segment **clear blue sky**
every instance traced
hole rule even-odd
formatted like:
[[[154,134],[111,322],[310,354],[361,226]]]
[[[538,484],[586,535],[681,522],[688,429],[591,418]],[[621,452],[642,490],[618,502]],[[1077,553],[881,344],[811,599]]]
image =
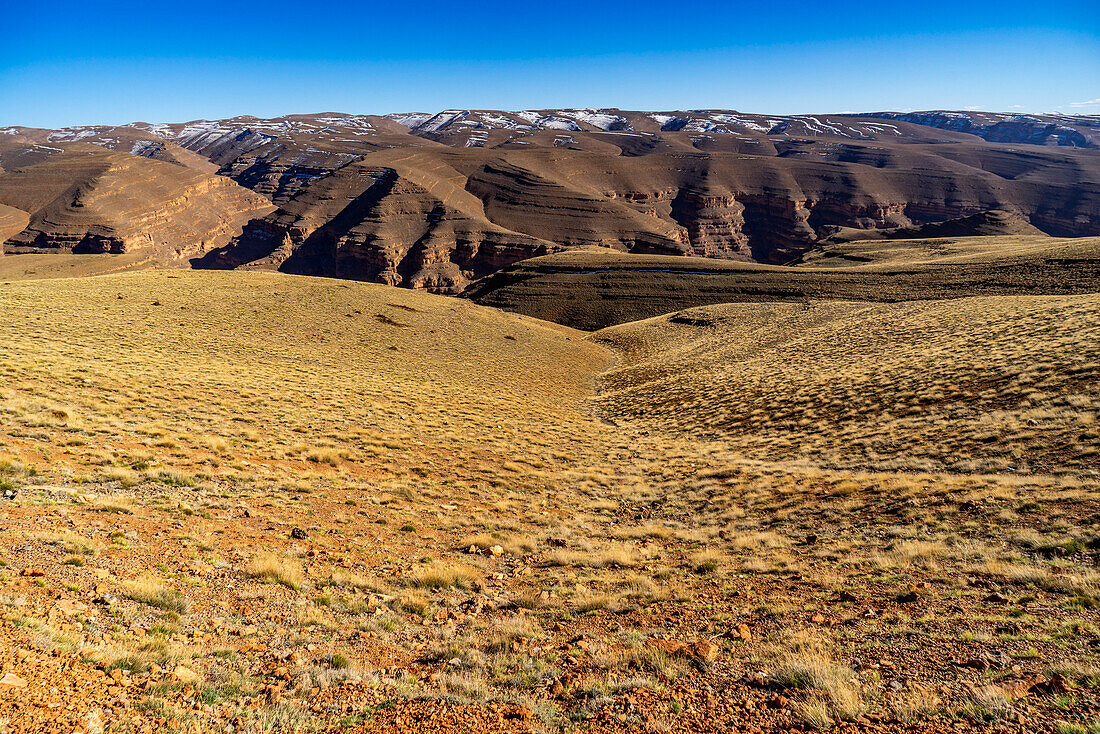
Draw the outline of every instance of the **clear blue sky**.
[[[1055,111],[1100,114],[1100,2],[1086,0],[1034,1],[937,0],[901,5],[884,2],[630,2],[393,2],[237,2],[66,2],[43,7],[28,0],[12,0],[3,11],[9,31],[0,44],[0,123],[50,127],[74,124],[175,121],[249,114],[264,116],[329,110],[368,113],[474,108],[618,107],[624,109],[732,108],[752,112],[786,113],[959,108],[1032,112]]]

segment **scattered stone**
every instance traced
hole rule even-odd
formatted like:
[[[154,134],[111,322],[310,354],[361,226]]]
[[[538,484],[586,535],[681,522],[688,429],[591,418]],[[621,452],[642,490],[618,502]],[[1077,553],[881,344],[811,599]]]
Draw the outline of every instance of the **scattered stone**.
[[[9,688],[25,688],[29,685],[26,680],[12,673],[6,673],[0,680],[0,687]]]
[[[989,603],[1002,604],[1006,604],[1010,602],[1008,598],[999,593],[995,592],[984,597],[983,601]]]
[[[718,645],[708,640],[701,639],[692,641],[662,640],[653,640],[649,642],[649,647],[672,657],[683,657],[699,663],[712,662],[717,658],[720,649]],[[582,649],[587,649],[583,642],[577,645]]]
[[[549,538],[548,542],[550,546],[560,548],[566,547],[567,543],[565,539],[557,538]]]
[[[309,539],[309,535],[306,531],[299,527],[294,527],[290,534],[291,538],[295,539],[304,540]]]
[[[182,665],[176,667],[173,672],[173,676],[182,683],[189,684],[196,682],[199,677],[195,671]]]
[[[24,577],[44,577],[46,573],[42,570],[37,568],[28,568],[21,571],[20,575]]]
[[[488,554],[492,557],[499,557],[504,554],[504,549],[499,545],[494,545],[487,548]]]

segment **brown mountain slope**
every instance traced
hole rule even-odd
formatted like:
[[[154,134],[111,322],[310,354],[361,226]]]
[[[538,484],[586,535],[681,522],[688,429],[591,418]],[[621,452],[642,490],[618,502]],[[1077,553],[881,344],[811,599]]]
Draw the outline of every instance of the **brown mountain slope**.
[[[29,216],[25,211],[4,204],[0,204],[0,243],[25,229],[29,221]]]
[[[200,156],[242,185],[269,197],[284,210],[253,228],[216,257],[199,264],[221,267],[272,267],[291,272],[336,275],[452,292],[494,267],[558,247],[601,245],[634,252],[683,254],[771,263],[794,262],[838,228],[869,230],[917,227],[994,210],[1010,211],[1043,232],[1056,236],[1100,236],[1100,160],[1094,118],[953,113],[901,119],[835,115],[769,116],[719,110],[648,112],[590,109],[521,111],[453,110],[382,117],[328,113],[265,119],[250,117],[172,124],[135,123],[117,128],[0,129],[0,137],[22,142],[24,158],[35,159],[46,149],[76,141],[165,158],[189,166],[184,153]],[[375,170],[375,174],[340,173],[352,164]],[[375,185],[393,175],[393,185]]]
[[[700,305],[737,302],[800,301],[825,298],[867,301],[903,301],[999,294],[1063,294],[1100,292],[1100,238],[1058,239],[1041,236],[1011,236],[858,243],[831,245],[801,266],[779,266],[708,259],[628,254],[601,248],[587,248],[552,254],[518,263],[471,285],[462,296],[480,303],[588,330],[639,320]]]
[[[463,177],[437,159],[399,151],[381,158],[387,165],[376,165],[361,159],[338,169],[267,216],[250,223],[230,244],[193,263],[200,268],[276,269],[294,273],[340,277],[456,293],[469,282],[513,262],[555,250],[557,245],[495,225],[486,218],[481,201],[462,188]]]
[[[833,161],[816,154],[819,143],[806,143],[802,155],[749,156],[725,152],[628,154],[532,147],[528,149],[419,149],[413,154],[392,150],[371,153],[302,189],[252,235],[234,240],[217,259],[199,264],[236,267],[257,261],[288,272],[336,275],[452,292],[486,271],[553,248],[601,245],[641,253],[685,254],[772,263],[789,262],[815,246],[821,235],[848,224],[866,228],[910,226],[1003,207],[1029,212],[1033,221],[1050,224],[1069,216],[1057,208],[1071,206],[1074,220],[1066,229],[1088,229],[1089,215],[1080,213],[1081,203],[1100,198],[1100,186],[1081,183],[1077,174],[1065,172],[1076,164],[1062,151],[1038,151],[1029,162],[1030,169],[1011,181],[993,170],[1005,164],[997,150],[955,149],[968,163],[947,155],[956,144],[942,144],[935,153],[904,145],[846,157],[832,153]],[[268,260],[287,235],[273,230],[293,228],[301,218],[311,222],[301,227],[307,234],[330,222],[336,246],[321,238],[303,249],[304,237],[291,233],[287,248]],[[473,266],[470,251],[482,231],[494,233],[490,243],[505,249]],[[419,262],[403,263],[406,253],[430,248],[427,264],[453,262],[441,270],[426,270]],[[474,233],[467,222],[450,233],[446,221],[477,221]],[[402,220],[400,237],[392,234],[395,218]],[[1100,156],[1086,161],[1100,170]],[[342,206],[355,200],[361,208]],[[388,175],[394,183],[378,183]]]
[[[8,253],[47,251],[83,253],[144,251],[168,262],[199,254],[233,236],[245,222],[272,209],[266,200],[227,179],[177,165],[77,143],[58,150],[38,162],[7,170],[0,178],[0,202],[30,213],[26,228],[8,237],[3,249]]]
[[[862,229],[838,227],[834,229],[826,228],[822,231],[824,241],[830,243],[863,240],[894,239],[909,239],[957,237],[1022,235],[1043,235],[1042,231],[1030,224],[1016,213],[996,210],[992,210],[957,219],[936,223],[914,226],[868,230]]]

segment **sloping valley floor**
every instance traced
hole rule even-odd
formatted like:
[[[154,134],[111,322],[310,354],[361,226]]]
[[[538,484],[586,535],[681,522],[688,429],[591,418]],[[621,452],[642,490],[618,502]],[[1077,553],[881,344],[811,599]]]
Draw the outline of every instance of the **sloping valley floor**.
[[[0,284],[0,732],[534,731],[935,731],[1083,732],[1100,730],[1100,504],[1096,481],[1100,462],[1100,295],[998,296],[891,304],[819,301],[706,306],[587,333],[449,298],[367,284],[249,272],[150,271]]]

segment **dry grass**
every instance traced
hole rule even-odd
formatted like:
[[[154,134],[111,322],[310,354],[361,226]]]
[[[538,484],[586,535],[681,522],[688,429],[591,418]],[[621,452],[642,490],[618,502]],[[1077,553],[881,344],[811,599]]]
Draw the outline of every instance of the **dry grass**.
[[[1100,469],[1100,453],[1087,449],[1100,438],[1094,420],[1100,409],[1100,324],[1095,317],[1100,299],[1091,296],[1041,297],[999,297],[888,305],[827,302],[808,304],[743,304],[701,307],[686,312],[696,325],[687,325],[677,316],[664,316],[602,330],[596,337],[625,351],[623,363],[603,377],[602,407],[617,420],[639,420],[674,431],[720,431],[733,448],[760,458],[799,458],[838,466],[889,470],[1014,471],[1039,470],[1050,465],[1077,472]]]
[[[300,590],[304,584],[304,576],[300,564],[291,559],[270,553],[265,553],[255,557],[248,566],[248,575],[268,583],[279,584],[294,590]]]
[[[628,545],[620,545],[588,551],[578,551],[566,550],[552,552],[545,557],[544,564],[548,566],[555,566],[601,568],[631,568],[641,563],[634,548]]]
[[[812,690],[820,693],[833,715],[845,719],[853,718],[861,713],[864,707],[861,691],[854,672],[848,667],[837,663],[828,652],[819,645],[809,644],[785,656],[778,667],[771,674],[772,683],[780,687],[795,690]],[[820,705],[812,695],[807,712],[821,713]]]
[[[454,588],[479,590],[484,584],[484,578],[478,569],[460,564],[452,564],[435,562],[412,570],[407,577],[408,583],[414,587],[428,590]]]
[[[1054,321],[1074,318],[1083,299],[1009,299],[991,309],[970,353],[945,334],[951,353],[936,348],[933,306],[750,306],[746,324],[632,326],[629,347],[601,402],[624,407],[611,426],[586,413],[592,378],[608,357],[580,334],[418,293],[265,274],[149,274],[80,284],[41,284],[0,288],[0,319],[12,334],[1,359],[1,478],[20,493],[4,506],[0,584],[11,626],[29,630],[64,600],[85,604],[50,643],[78,652],[81,638],[111,644],[136,667],[174,659],[226,684],[186,715],[202,718],[261,700],[275,665],[288,669],[283,700],[300,701],[344,676],[361,675],[381,699],[427,696],[492,705],[519,700],[554,729],[585,721],[606,707],[629,712],[626,725],[682,726],[673,704],[699,700],[696,671],[728,672],[735,711],[750,675],[784,688],[796,721],[826,728],[863,711],[914,720],[959,714],[987,721],[1006,712],[993,697],[960,699],[958,687],[989,683],[982,671],[954,667],[946,686],[930,655],[970,661],[992,645],[1026,669],[1080,659],[1083,672],[1094,663],[1100,577],[1093,566],[1096,502],[1087,456],[1069,461],[1091,441],[1094,381],[1088,349]],[[980,384],[1001,379],[1012,353],[1029,381],[1028,405],[991,405]],[[721,644],[718,663],[652,650],[655,637],[671,641],[711,640]],[[985,473],[1031,446],[1060,474]],[[950,467],[931,427],[983,439]],[[1040,357],[994,339],[996,324],[1007,335],[1054,350]],[[784,640],[785,630],[817,628],[827,641]],[[87,591],[139,600],[91,607]],[[977,305],[962,305],[962,329],[980,322]],[[929,382],[957,379],[962,392],[938,394]],[[1073,414],[1073,441],[1056,448],[1054,442]],[[381,311],[410,326],[398,330],[371,316]],[[1065,365],[1070,347],[1086,350],[1075,368]],[[1050,444],[1029,420],[1054,425]],[[859,659],[859,681],[837,655]],[[103,318],[120,326],[104,346]],[[192,608],[180,619],[174,588]],[[121,498],[129,511],[96,512]],[[852,360],[829,341],[854,343]],[[1028,705],[1053,707],[1053,698],[1032,696]],[[345,670],[334,664],[337,652],[356,662]],[[145,575],[125,586],[117,575]],[[38,564],[46,576],[20,575]]]
[[[182,593],[163,584],[160,580],[150,577],[143,577],[125,583],[127,596],[131,599],[160,609],[178,614],[186,614],[190,608],[190,602]]]

